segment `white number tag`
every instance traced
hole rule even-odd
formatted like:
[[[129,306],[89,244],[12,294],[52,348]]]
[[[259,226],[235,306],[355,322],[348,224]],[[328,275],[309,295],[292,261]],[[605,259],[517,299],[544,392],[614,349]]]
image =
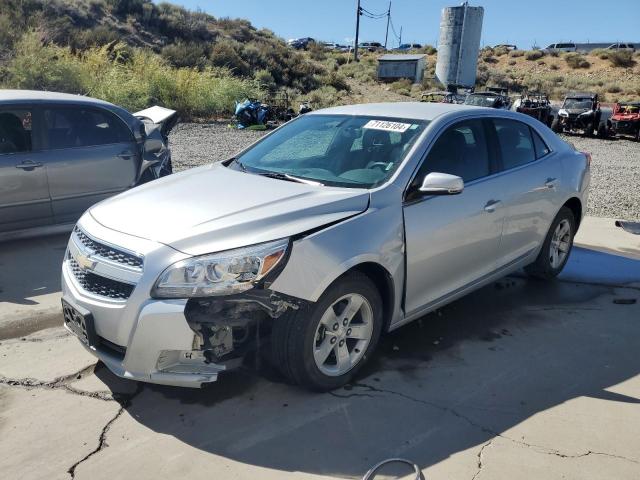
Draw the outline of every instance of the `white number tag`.
[[[412,124],[396,122],[380,120],[371,120],[362,127],[365,129],[371,129],[388,131],[402,133],[406,131]]]

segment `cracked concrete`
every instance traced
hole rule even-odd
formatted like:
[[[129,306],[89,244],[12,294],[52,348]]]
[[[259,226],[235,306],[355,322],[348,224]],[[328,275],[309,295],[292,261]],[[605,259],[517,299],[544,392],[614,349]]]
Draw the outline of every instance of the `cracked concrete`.
[[[588,234],[574,255],[561,282],[532,282],[517,276],[488,287],[383,338],[378,354],[352,384],[325,395],[308,393],[252,371],[239,371],[220,376],[220,382],[199,390],[142,385],[114,377],[59,326],[0,341],[0,470],[3,478],[96,480],[117,478],[274,479],[359,478],[373,464],[388,457],[404,457],[419,463],[427,479],[560,479],[593,480],[605,478],[637,480],[640,476],[640,363],[638,355],[640,303],[614,303],[614,299],[640,299],[640,268],[628,259],[610,254],[636,248],[617,235],[615,243],[598,238],[593,251]],[[25,284],[25,294],[12,296],[33,301],[33,310],[41,305]]]

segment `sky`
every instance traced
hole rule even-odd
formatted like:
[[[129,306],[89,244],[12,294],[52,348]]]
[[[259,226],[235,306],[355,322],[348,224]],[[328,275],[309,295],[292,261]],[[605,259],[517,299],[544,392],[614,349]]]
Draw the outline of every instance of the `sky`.
[[[556,42],[640,42],[640,0],[472,0],[469,5],[485,7],[481,45],[492,45],[504,43],[514,44],[523,49],[529,49],[535,44],[543,47]],[[267,28],[286,39],[308,36],[319,40],[343,43],[352,42],[355,32],[356,0],[168,0],[191,9],[198,8],[217,17],[246,18],[259,28]],[[462,0],[447,1],[439,0],[392,0],[391,17],[397,33],[402,29],[402,43],[437,44],[441,9],[446,6],[460,5]],[[384,43],[387,19],[377,20],[361,18],[360,41],[376,41]],[[363,7],[373,13],[386,12],[389,0],[361,0]],[[397,46],[398,41],[390,30],[388,47]]]

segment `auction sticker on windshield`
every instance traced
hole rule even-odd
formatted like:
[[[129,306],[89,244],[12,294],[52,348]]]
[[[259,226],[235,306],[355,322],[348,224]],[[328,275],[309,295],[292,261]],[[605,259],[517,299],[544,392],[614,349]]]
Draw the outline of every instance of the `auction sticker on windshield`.
[[[380,120],[370,120],[361,128],[367,129],[371,129],[389,131],[402,133],[411,127],[411,124],[406,123],[386,121]]]

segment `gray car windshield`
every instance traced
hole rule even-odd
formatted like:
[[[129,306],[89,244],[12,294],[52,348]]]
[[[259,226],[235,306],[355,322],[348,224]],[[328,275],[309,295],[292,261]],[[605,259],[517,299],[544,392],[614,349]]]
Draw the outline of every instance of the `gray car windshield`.
[[[385,182],[399,166],[410,149],[429,122],[397,118],[384,118],[368,116],[326,115],[313,114],[304,116],[280,128],[236,158],[230,166],[251,173],[276,176],[286,180],[300,179],[318,182],[324,185],[358,188],[371,188]]]

